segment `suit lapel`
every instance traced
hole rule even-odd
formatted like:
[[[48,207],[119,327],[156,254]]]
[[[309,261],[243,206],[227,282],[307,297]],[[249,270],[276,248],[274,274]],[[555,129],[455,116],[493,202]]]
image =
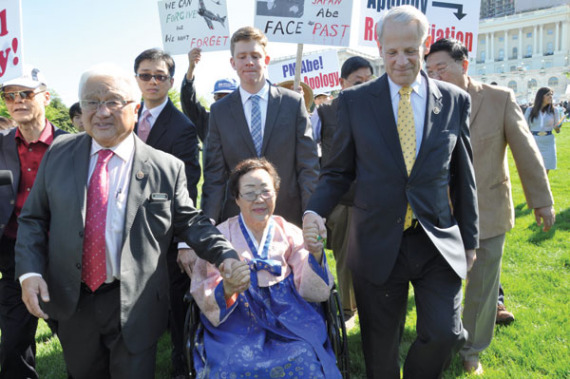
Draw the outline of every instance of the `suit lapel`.
[[[145,189],[147,184],[150,171],[150,167],[148,163],[148,155],[144,151],[149,148],[137,137],[135,139],[135,149],[133,159],[133,163],[127,199],[125,222],[125,226],[123,236],[123,246],[131,229],[138,210],[147,196],[145,193]]]
[[[370,108],[373,110],[375,119],[372,125],[378,125],[385,146],[389,151],[401,172],[407,176],[407,172],[399,139],[396,123],[393,112],[391,97],[387,75],[385,74],[375,82],[371,88],[371,96],[367,96],[370,102]]]
[[[146,143],[152,147],[162,136],[167,131],[169,122],[174,106],[169,98],[167,103],[159,115],[151,129]]]
[[[5,167],[9,168],[12,172],[13,177],[12,188],[14,194],[17,194],[18,190],[18,186],[20,178],[20,165],[19,158],[15,136],[17,129],[18,128],[14,128],[7,134],[3,136],[2,141],[2,148],[3,158],[5,162]]]
[[[91,138],[86,134],[80,138],[71,153],[71,161],[73,162],[75,185],[77,195],[81,206],[80,213],[81,211],[81,218],[85,223],[86,209],[86,200],[88,183],[87,183],[89,171],[89,165],[91,146]]]
[[[469,77],[468,92],[471,98],[471,109],[470,122],[470,126],[473,125],[475,119],[477,115],[483,100],[482,87],[472,82]]]
[[[266,116],[266,120],[264,128],[262,148],[261,151],[261,156],[265,155],[265,151],[267,147],[268,143],[270,137],[277,119],[280,107],[282,96],[278,89],[274,86],[270,84],[269,89],[268,106]]]
[[[230,94],[231,98],[229,99],[230,105],[230,117],[234,118],[234,124],[229,126],[233,129],[235,128],[237,132],[242,138],[246,145],[250,150],[251,156],[257,156],[257,154],[245,115],[241,97],[239,89]]]

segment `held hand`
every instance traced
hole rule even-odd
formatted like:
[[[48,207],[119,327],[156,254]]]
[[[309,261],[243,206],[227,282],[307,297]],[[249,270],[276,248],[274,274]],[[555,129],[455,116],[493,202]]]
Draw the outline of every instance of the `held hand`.
[[[39,304],[38,295],[41,296],[42,302],[49,302],[50,300],[47,284],[43,278],[39,276],[31,276],[23,281],[21,285],[22,287],[22,299],[28,310],[31,314],[39,318],[47,319],[50,317],[40,308]]]
[[[539,226],[543,225],[543,231],[545,232],[549,231],[555,222],[555,209],[551,206],[546,206],[548,207],[536,208],[534,209],[534,213],[537,224]]]
[[[201,59],[201,49],[199,48],[194,48],[188,53],[189,67],[186,76],[187,80],[192,80],[194,76],[193,73],[194,69]]]
[[[466,255],[467,267],[467,272],[469,272],[472,268],[477,258],[476,255],[476,250],[474,249],[469,249],[465,251]]]
[[[231,258],[224,260],[219,268],[223,278],[224,291],[227,298],[231,297],[235,292],[240,293],[249,288],[250,282],[250,270],[247,263]]]
[[[191,255],[192,249],[187,248],[183,248],[178,250],[177,261],[177,263],[181,271],[182,272],[186,272],[186,273],[190,278],[192,274],[192,266],[191,268],[192,260],[192,253]]]
[[[309,212],[304,215],[303,220],[303,235],[306,248],[311,252],[323,251],[324,247],[324,241],[326,240],[327,234],[324,219],[318,215],[314,213]]]

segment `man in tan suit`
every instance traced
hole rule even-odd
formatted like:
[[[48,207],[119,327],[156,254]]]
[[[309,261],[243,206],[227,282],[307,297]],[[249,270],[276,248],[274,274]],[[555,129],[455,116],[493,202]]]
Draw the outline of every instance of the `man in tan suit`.
[[[502,252],[506,233],[514,226],[514,214],[506,151],[508,144],[515,160],[529,209],[533,209],[538,225],[543,225],[543,230],[548,232],[555,220],[552,194],[539,152],[512,91],[508,89],[479,83],[468,76],[468,53],[466,48],[457,40],[443,39],[433,44],[426,58],[426,69],[430,77],[455,84],[469,93],[472,101],[472,109],[470,117],[470,131],[478,198],[480,240],[473,268],[468,274],[462,323],[469,333],[468,340],[460,352],[466,370],[481,374],[483,370],[479,362],[479,355],[491,342],[494,329]]]

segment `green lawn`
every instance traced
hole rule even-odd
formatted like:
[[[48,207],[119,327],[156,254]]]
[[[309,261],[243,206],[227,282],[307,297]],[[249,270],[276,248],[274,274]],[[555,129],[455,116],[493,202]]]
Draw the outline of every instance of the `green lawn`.
[[[507,236],[503,265],[502,283],[506,293],[506,306],[515,314],[516,320],[510,327],[496,327],[494,342],[481,356],[486,378],[570,378],[570,356],[568,346],[570,338],[569,276],[570,266],[570,253],[568,249],[570,238],[570,124],[566,124],[561,134],[557,134],[558,162],[559,169],[550,173],[551,186],[555,197],[557,220],[554,228],[549,233],[542,233],[536,225],[533,214],[526,206],[516,169],[511,165],[514,199],[516,210],[516,227]],[[42,321],[36,337],[38,344],[38,369],[42,378],[66,378],[59,342],[51,337],[47,327]],[[364,378],[364,369],[360,343],[358,323],[349,333],[352,378]],[[168,336],[164,336],[159,343],[156,378],[169,378],[170,352]],[[401,354],[402,358],[415,337],[415,307],[413,303],[413,293],[410,293],[410,302]],[[467,378],[462,369],[460,360],[456,357],[451,367],[445,374],[445,378]],[[329,258],[334,267],[329,253]]]

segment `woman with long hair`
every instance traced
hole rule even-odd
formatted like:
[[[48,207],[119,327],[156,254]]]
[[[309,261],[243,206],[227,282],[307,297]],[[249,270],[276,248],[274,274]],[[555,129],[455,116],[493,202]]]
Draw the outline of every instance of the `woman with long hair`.
[[[553,134],[553,130],[559,133],[561,124],[564,119],[558,110],[553,106],[553,90],[547,87],[542,87],[537,91],[533,107],[526,108],[525,117],[528,123],[530,130],[534,137],[543,158],[544,165],[547,173],[551,170],[556,168],[557,159],[556,158],[556,150],[555,139]]]

